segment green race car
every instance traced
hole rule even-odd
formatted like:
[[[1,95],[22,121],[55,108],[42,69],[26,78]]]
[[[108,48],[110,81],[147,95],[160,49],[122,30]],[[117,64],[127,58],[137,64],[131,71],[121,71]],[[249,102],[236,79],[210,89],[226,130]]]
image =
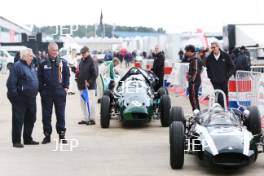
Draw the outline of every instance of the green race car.
[[[119,118],[122,122],[131,121],[144,121],[148,122],[152,119],[160,119],[162,127],[169,127],[169,114],[171,107],[171,101],[167,89],[161,88],[155,93],[154,88],[158,79],[152,72],[137,68],[133,66],[118,82],[116,86],[113,81],[108,84],[108,89],[104,91],[104,95],[101,99],[101,117],[100,122],[102,128],[109,128],[110,119]]]

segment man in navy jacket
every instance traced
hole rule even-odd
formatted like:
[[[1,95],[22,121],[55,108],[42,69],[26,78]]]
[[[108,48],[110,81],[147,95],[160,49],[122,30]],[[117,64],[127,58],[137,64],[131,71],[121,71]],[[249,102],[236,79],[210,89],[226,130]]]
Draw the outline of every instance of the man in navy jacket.
[[[22,148],[25,146],[21,142],[21,138],[22,128],[24,124],[23,138],[25,145],[36,145],[40,144],[32,139],[32,133],[35,121],[36,121],[36,96],[38,92],[38,88],[39,84],[36,69],[32,65],[33,54],[31,49],[28,48],[21,51],[21,59],[15,63],[10,72],[9,77],[7,81],[7,88],[8,90],[7,95],[12,105],[12,138],[13,146],[18,148]]]
[[[66,129],[65,126],[65,115],[66,97],[69,86],[69,79],[70,75],[69,68],[66,61],[58,56],[58,45],[55,43],[50,43],[48,46],[48,57],[44,59],[44,60],[39,66],[38,71],[39,85],[39,89],[41,97],[42,111],[42,116],[43,128],[45,137],[42,142],[42,144],[46,144],[51,142],[51,138],[52,128],[51,121],[53,105],[55,106],[55,110],[57,121],[56,126],[56,130],[59,135],[60,142],[66,143],[65,136]]]

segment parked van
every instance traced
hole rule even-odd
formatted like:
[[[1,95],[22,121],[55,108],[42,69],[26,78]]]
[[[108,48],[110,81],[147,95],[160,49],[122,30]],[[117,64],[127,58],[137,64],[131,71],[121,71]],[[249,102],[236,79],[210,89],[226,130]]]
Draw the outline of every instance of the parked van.
[[[20,51],[25,49],[28,47],[24,46],[1,46],[1,49],[5,49],[12,57],[16,57],[14,56],[18,53],[16,52],[20,52]]]
[[[14,57],[10,55],[7,51],[7,50],[0,48],[0,62],[2,66],[3,71],[4,69],[8,69],[9,70],[12,66],[14,62]]]

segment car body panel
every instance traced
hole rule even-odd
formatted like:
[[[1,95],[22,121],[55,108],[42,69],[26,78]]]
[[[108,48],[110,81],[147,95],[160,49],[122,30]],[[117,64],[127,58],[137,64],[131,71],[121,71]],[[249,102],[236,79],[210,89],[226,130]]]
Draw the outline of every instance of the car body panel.
[[[254,137],[250,131],[248,131],[247,127],[243,125],[241,118],[232,111],[226,111],[222,109],[212,109],[200,112],[196,117],[196,122],[192,124],[188,136],[197,135],[195,139],[199,141],[201,151],[197,152],[203,160],[215,165],[230,166],[241,166],[246,165],[253,161],[257,156],[257,152],[256,145],[254,141]]]

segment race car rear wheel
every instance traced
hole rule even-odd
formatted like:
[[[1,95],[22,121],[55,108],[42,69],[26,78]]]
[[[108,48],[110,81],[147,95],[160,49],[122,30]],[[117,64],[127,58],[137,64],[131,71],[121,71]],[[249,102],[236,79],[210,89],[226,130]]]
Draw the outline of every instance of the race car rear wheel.
[[[184,110],[180,107],[172,107],[170,111],[170,124],[174,121],[179,121],[183,122],[184,126],[186,121],[185,119],[183,111]]]
[[[164,95],[161,97],[160,106],[160,118],[162,127],[168,127],[170,123],[169,114],[170,116],[171,102],[170,97],[168,95]]]
[[[110,120],[110,97],[105,95],[104,95],[101,100],[101,119],[100,117],[101,128],[109,128]]]
[[[261,120],[259,111],[257,107],[255,106],[251,106],[253,107],[249,107],[246,109],[250,111],[248,118],[246,118],[245,123],[245,124],[250,132],[254,135],[261,134]]]
[[[180,169],[183,167],[184,161],[184,152],[185,140],[184,127],[183,123],[178,121],[174,121],[170,126],[169,133],[170,131],[170,140],[171,138],[170,145],[170,164],[172,169]]]

